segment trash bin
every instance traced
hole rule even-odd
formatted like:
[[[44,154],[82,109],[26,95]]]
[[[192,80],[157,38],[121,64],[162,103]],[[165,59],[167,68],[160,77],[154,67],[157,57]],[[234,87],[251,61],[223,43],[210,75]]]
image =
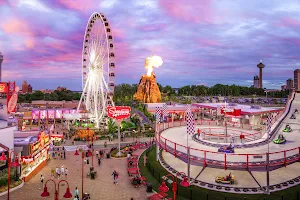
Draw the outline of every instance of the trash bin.
[[[107,159],[111,158],[110,157],[110,154],[108,152],[106,155]]]
[[[150,193],[151,191],[152,193],[153,186],[152,188],[152,183],[148,182],[145,184],[147,185],[146,192]]]

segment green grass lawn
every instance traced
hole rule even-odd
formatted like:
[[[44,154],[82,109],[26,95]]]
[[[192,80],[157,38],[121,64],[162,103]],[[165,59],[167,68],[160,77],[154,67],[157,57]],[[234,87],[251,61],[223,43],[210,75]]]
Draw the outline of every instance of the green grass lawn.
[[[260,194],[252,195],[236,194],[219,192],[205,189],[200,187],[192,186],[185,188],[178,185],[178,189],[177,200],[188,200],[186,199],[200,200],[250,200],[300,200],[300,185],[295,186],[291,188],[277,192],[272,193],[269,195]],[[139,162],[139,166],[141,174],[147,178],[147,182],[152,182],[154,191],[158,191],[158,188],[161,184],[161,177],[168,174],[164,167],[160,165],[160,163],[156,160],[155,147],[147,151],[145,151],[140,158]],[[147,165],[148,166],[144,167],[143,162],[143,157],[146,152],[147,157],[148,157],[147,161]],[[169,196],[167,197],[173,197],[172,186],[169,184],[170,191],[168,192]],[[297,199],[297,192],[299,192],[299,199]]]

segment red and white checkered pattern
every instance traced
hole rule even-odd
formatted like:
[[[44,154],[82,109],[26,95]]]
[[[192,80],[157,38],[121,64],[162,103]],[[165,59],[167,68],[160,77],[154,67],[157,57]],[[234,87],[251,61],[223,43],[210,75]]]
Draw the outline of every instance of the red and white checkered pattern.
[[[272,123],[273,125],[273,122],[276,118],[277,113],[270,113],[268,114],[267,123],[267,133],[270,134]]]
[[[168,115],[168,111],[167,104],[166,103],[162,105],[162,115],[163,117],[167,117]]]
[[[161,108],[160,107],[156,107],[156,124],[159,124],[161,121],[160,122],[161,118]]]
[[[187,133],[190,134],[194,134],[195,132],[195,128],[194,126],[195,124],[193,115],[191,111],[190,105],[188,105],[186,109],[186,113],[187,129]]]

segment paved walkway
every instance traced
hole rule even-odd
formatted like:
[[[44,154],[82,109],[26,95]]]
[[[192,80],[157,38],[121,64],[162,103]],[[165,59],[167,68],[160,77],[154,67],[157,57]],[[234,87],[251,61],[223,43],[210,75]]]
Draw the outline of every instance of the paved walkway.
[[[191,178],[195,178],[199,175],[197,180],[218,185],[214,180],[216,176],[227,176],[230,172],[235,176],[236,182],[233,186],[236,187],[255,187],[266,186],[266,171],[256,171],[250,172],[253,174],[254,178],[251,175],[248,171],[234,170],[227,170],[215,168],[206,167],[200,175],[199,174],[204,167],[200,166],[190,165],[190,172]],[[273,185],[287,181],[300,176],[300,163],[297,162],[287,166],[274,170],[270,172],[270,185]],[[186,163],[179,159],[174,157],[173,155],[169,153],[163,152],[162,155],[166,163],[178,171],[187,173],[187,163]],[[257,182],[253,179],[255,178]],[[219,184],[223,186],[223,184]]]
[[[90,165],[85,164],[84,167],[85,174],[84,175],[84,192],[90,193],[93,200],[130,200],[132,197],[135,200],[143,200],[147,198],[146,187],[135,188],[132,186],[129,180],[126,169],[127,168],[126,159],[102,159],[101,167],[99,167],[95,158],[94,159],[95,168],[97,171],[97,176],[95,180],[87,178],[86,174],[89,170]],[[63,166],[69,170],[69,174],[66,180],[69,182],[72,194],[73,196],[75,188],[77,186],[81,195],[81,171],[82,161],[81,156],[74,156],[74,152],[67,152],[67,160],[51,160],[46,167],[45,167],[35,176],[20,189],[11,193],[11,200],[45,200],[54,198],[54,189],[53,183],[48,183],[47,185],[50,196],[46,198],[40,196],[43,190],[39,189],[40,185],[39,179],[42,173],[46,180],[50,179],[51,168],[59,167]],[[119,173],[119,185],[113,185],[113,180],[111,175],[113,170],[117,170]],[[67,187],[61,184],[59,196],[59,199],[62,199]],[[141,154],[142,150],[138,150],[134,154]],[[3,195],[0,199],[5,199],[8,197]],[[55,182],[58,182],[57,178]]]

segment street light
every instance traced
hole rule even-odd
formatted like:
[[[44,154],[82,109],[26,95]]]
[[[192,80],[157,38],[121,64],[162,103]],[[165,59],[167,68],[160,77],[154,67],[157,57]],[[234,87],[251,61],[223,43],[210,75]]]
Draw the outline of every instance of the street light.
[[[184,181],[181,181],[180,185],[184,187],[189,187],[190,185],[190,184],[186,175],[184,172],[177,172],[176,177],[176,181],[174,181],[174,175],[170,174],[169,174],[164,177],[168,177],[168,176],[172,177],[172,186],[173,196],[174,194],[173,200],[176,200],[177,186],[178,175],[182,175],[181,174],[185,176],[183,180]],[[165,193],[169,191],[169,189],[166,184],[164,180],[163,179],[161,186],[159,186],[158,190],[162,192],[163,193]]]
[[[11,153],[15,153],[14,154],[16,153],[13,151],[9,152],[8,150],[8,155],[7,159],[4,152],[2,152],[2,156],[0,157],[0,161],[7,161],[8,165],[8,191],[7,189],[8,193],[7,199],[9,200],[10,198],[9,199],[10,183],[10,169],[11,165],[13,167],[19,167],[20,165],[18,159],[18,158],[15,154],[15,161],[13,162],[11,162]]]
[[[82,151],[82,199],[83,197],[83,192],[84,180],[83,182],[84,178],[84,151]],[[74,155],[77,156],[79,155],[78,151],[78,147],[77,147]]]
[[[42,197],[46,197],[50,196],[50,194],[47,189],[47,184],[50,180],[51,181],[54,183],[55,189],[55,195],[54,200],[58,200],[59,188],[60,183],[62,182],[66,182],[67,184],[67,188],[65,193],[63,197],[66,198],[72,198],[72,193],[71,195],[70,190],[68,182],[65,180],[63,180],[59,181],[56,185],[56,182],[52,179],[50,179],[46,181],[44,188],[44,190],[41,195]],[[56,187],[57,186],[59,187]]]

